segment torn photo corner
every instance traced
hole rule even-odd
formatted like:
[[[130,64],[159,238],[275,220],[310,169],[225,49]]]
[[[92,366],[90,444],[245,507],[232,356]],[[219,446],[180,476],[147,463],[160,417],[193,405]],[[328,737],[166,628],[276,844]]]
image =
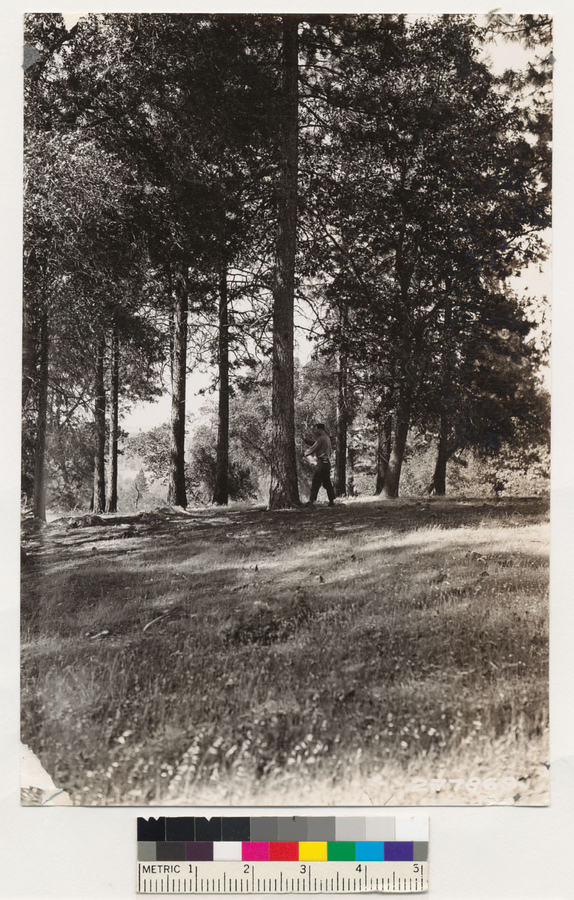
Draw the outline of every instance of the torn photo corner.
[[[24,21],[25,146],[22,423],[21,680],[22,804],[98,806],[543,806],[549,802],[548,686],[549,388],[551,214],[552,18],[544,14],[322,14],[28,13]]]

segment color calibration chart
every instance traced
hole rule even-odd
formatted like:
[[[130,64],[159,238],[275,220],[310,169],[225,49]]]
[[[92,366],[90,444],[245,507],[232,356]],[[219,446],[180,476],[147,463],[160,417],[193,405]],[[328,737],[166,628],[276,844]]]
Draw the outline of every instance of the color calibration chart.
[[[428,816],[392,816],[383,814],[366,816],[222,817],[181,817],[137,818],[138,849],[137,888],[139,893],[243,894],[250,893],[419,893],[428,890]]]

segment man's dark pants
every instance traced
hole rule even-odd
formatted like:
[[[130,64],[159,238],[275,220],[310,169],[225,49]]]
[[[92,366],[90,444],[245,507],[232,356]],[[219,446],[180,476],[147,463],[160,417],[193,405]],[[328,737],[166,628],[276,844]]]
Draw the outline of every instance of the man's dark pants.
[[[330,476],[331,467],[330,462],[326,462],[322,460],[318,460],[313,476],[310,497],[310,502],[314,503],[316,501],[320,487],[322,486],[326,489],[330,503],[334,503],[335,493]]]

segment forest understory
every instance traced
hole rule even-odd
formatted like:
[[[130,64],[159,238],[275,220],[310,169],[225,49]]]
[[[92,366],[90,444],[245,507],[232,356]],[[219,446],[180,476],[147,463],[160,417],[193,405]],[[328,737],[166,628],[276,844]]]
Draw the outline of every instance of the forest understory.
[[[262,508],[183,510],[174,507],[138,515],[65,518],[35,528],[25,523],[22,575],[22,738],[76,805],[394,805],[487,804],[541,805],[548,802],[548,505],[545,499],[377,500],[271,512]]]

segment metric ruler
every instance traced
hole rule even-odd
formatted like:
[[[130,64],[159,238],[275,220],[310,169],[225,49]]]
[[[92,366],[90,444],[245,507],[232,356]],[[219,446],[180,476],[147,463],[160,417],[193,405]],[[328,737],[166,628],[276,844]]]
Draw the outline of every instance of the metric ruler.
[[[137,891],[144,894],[168,893],[189,894],[235,894],[258,893],[274,894],[297,893],[337,893],[346,894],[375,892],[384,893],[419,893],[428,890],[428,867],[426,862],[383,862],[357,863],[353,862],[275,863],[270,862],[244,863],[230,861],[226,863],[212,862],[198,863],[152,863],[138,862]]]
[[[388,812],[377,816],[323,816],[189,817],[138,818],[137,869],[137,889],[138,893],[223,894],[263,893],[268,894],[303,893],[419,893],[428,890],[428,816],[390,816]]]

